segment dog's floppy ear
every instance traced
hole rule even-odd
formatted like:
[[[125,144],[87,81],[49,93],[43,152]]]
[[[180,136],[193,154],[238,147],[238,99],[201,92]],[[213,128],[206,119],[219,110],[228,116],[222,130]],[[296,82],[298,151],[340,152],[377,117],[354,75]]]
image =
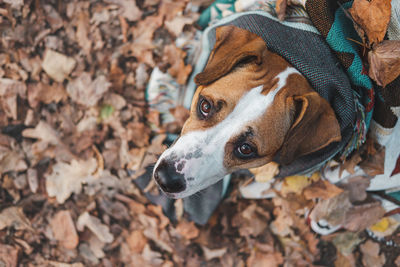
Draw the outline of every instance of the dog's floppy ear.
[[[216,41],[215,45],[204,70],[196,76],[194,80],[197,85],[207,85],[222,77],[231,71],[238,63],[249,60],[254,60],[258,64],[262,64],[262,55],[266,48],[265,42],[257,35],[246,30],[233,26],[221,26],[216,29]]]
[[[294,107],[293,123],[286,136],[281,151],[280,160],[282,165],[286,165],[290,163],[295,159],[299,157],[316,151],[325,147],[331,143],[341,141],[341,136],[340,127],[333,110],[328,102],[317,93],[314,92],[299,96],[293,96],[288,98],[289,106]]]

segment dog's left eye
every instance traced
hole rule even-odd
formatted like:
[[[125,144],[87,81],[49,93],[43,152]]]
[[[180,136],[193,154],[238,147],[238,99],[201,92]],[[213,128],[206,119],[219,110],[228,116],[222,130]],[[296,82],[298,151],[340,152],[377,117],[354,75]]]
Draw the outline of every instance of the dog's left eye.
[[[251,157],[255,155],[255,148],[249,144],[247,143],[243,143],[237,147],[235,151],[237,156],[240,158],[247,158]]]
[[[205,118],[209,116],[212,109],[212,107],[211,103],[204,98],[202,98],[199,103],[198,107],[198,111],[199,109],[201,115]]]

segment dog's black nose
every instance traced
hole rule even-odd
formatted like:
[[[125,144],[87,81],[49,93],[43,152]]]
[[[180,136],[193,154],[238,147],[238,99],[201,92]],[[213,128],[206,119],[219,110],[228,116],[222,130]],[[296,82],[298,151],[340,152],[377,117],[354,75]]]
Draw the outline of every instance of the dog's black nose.
[[[168,193],[178,193],[184,191],[186,188],[186,183],[183,175],[177,173],[173,164],[168,164],[168,162],[164,160],[159,164],[154,172],[154,177],[158,184],[162,190]]]

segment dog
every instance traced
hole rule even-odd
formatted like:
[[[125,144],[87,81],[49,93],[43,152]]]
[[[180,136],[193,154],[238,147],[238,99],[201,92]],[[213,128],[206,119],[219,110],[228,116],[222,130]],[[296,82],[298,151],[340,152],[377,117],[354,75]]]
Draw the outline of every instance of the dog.
[[[190,116],[183,127],[180,137],[160,157],[155,166],[153,173],[154,180],[164,194],[171,198],[186,198],[220,181],[225,175],[240,169],[254,168],[271,164],[278,166],[277,178],[300,173],[309,173],[319,169],[336,155],[346,156],[365,140],[366,129],[370,128],[370,133],[377,133],[375,137],[381,145],[386,146],[385,173],[372,179],[369,190],[383,190],[400,186],[399,138],[392,136],[400,133],[400,124],[386,128],[371,119],[374,101],[370,90],[373,86],[360,65],[356,68],[354,62],[359,59],[345,60],[357,52],[348,46],[338,54],[343,60],[339,62],[321,36],[308,26],[280,22],[259,12],[249,12],[240,17],[233,15],[203,34],[210,39],[215,38],[206,66],[194,79],[197,86],[190,108]],[[247,193],[253,198],[261,198],[270,184],[252,183]],[[323,177],[333,182],[342,182],[351,175],[345,171],[342,177],[336,172],[325,173]],[[314,231],[323,234],[330,233],[341,226],[318,227],[318,222],[314,222]],[[364,100],[352,90],[354,82],[365,89]],[[354,73],[346,73],[340,66],[343,62]],[[356,168],[356,175],[366,175],[360,168]],[[299,47],[300,52],[290,51]],[[327,35],[329,30],[320,29]],[[395,208],[392,203],[387,210]],[[388,88],[387,93],[396,91]],[[377,114],[381,106],[377,105]],[[316,4],[311,0],[310,5]]]
[[[281,164],[288,165],[297,158],[311,153],[341,140],[340,127],[333,110],[328,102],[313,90],[306,78],[282,57],[270,51],[261,37],[246,30],[233,26],[222,26],[216,29],[216,42],[205,70],[196,76],[195,81],[199,85],[193,98],[189,118],[184,125],[179,139],[161,155],[155,167],[153,176],[158,185],[166,195],[172,198],[185,198],[217,182],[227,174],[237,170],[257,167],[270,163],[279,152]]]

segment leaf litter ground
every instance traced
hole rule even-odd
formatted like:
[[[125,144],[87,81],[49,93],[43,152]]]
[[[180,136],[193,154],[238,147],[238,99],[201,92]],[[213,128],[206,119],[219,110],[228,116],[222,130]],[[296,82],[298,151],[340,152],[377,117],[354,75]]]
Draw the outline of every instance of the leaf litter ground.
[[[178,85],[185,85],[193,68],[187,52],[175,42],[179,38],[190,40],[195,38],[196,28],[194,24],[201,11],[211,3],[207,0],[187,1],[154,0],[58,1],[27,0],[23,1],[4,0],[0,5],[1,40],[0,55],[0,262],[2,266],[278,266],[400,266],[400,235],[397,222],[389,219],[378,221],[379,206],[354,206],[354,202],[367,200],[365,190],[370,182],[357,177],[347,188],[339,188],[319,179],[318,174],[312,177],[289,177],[284,180],[282,189],[273,200],[247,200],[240,197],[237,186],[252,176],[249,172],[236,172],[232,191],[205,226],[194,225],[182,213],[182,202],[177,202],[178,222],[170,222],[159,206],[152,205],[132,181],[145,172],[145,168],[152,165],[165,148],[163,144],[166,133],[178,133],[189,112],[178,104],[171,111],[174,120],[164,123],[158,110],[150,109],[145,97],[145,90],[154,67],[172,76]],[[307,216],[321,216],[326,207],[331,212],[340,208],[338,215],[346,217],[345,230],[323,237],[311,232]],[[385,74],[395,64],[385,56],[388,44],[382,43],[369,52],[373,79],[384,85],[394,78]],[[380,172],[380,152],[366,156],[355,155],[339,168],[350,170],[364,159],[367,169],[373,173]],[[364,229],[373,225],[379,232],[390,231],[390,235],[372,238]],[[372,42],[381,42],[381,29],[376,38],[373,28],[364,32]],[[259,169],[254,178],[262,180],[266,170]],[[389,68],[382,60],[391,61]],[[313,214],[307,213],[314,206]],[[324,200],[316,204],[317,198]],[[147,190],[157,190],[150,186]]]

